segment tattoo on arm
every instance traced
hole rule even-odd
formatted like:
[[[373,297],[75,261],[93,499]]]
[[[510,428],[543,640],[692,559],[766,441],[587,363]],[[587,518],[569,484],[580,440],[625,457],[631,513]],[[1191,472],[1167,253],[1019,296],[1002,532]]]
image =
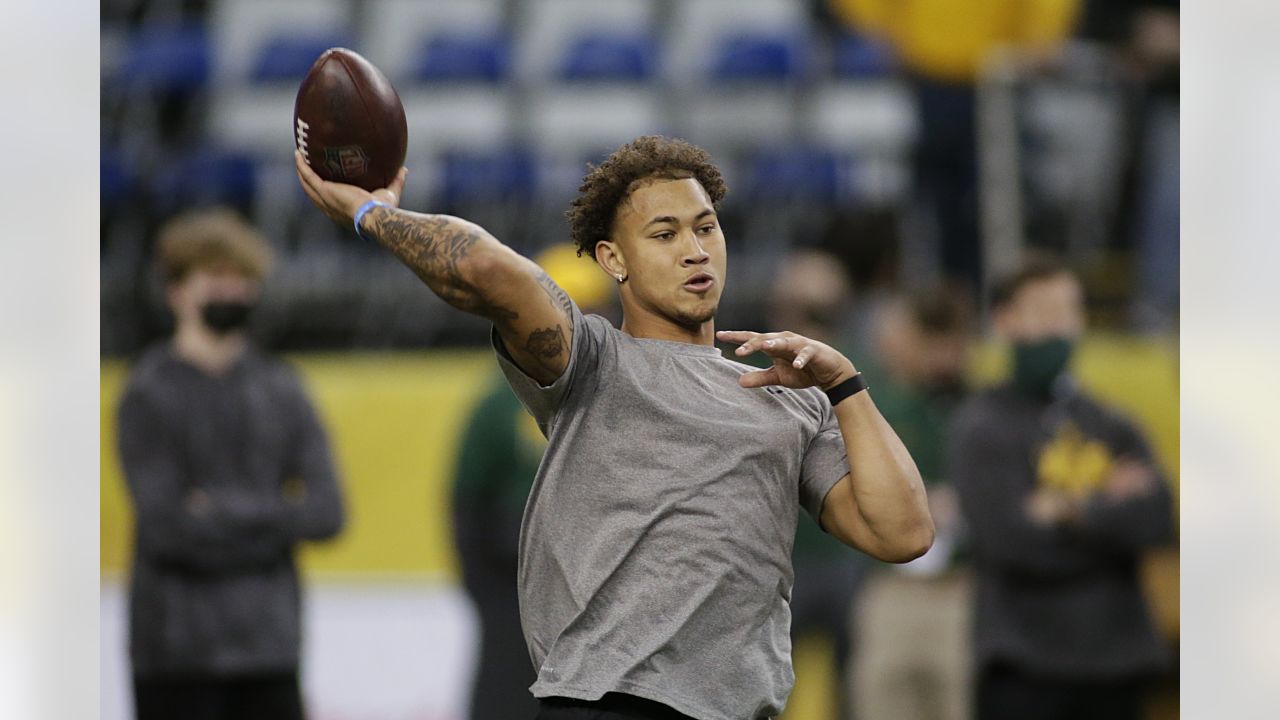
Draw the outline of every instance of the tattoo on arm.
[[[518,313],[511,309],[495,305],[485,300],[478,288],[464,278],[458,265],[484,236],[484,231],[471,223],[440,215],[420,216],[380,209],[368,215],[374,220],[378,241],[390,250],[438,295],[454,307],[499,321],[511,321],[518,318]]]
[[[555,283],[546,272],[540,270],[538,276],[538,282],[540,286],[546,294],[553,305],[561,309],[567,318],[572,316],[572,308],[570,299],[566,292]]]
[[[540,360],[549,360],[559,357],[564,351],[567,346],[564,332],[561,325],[557,324],[554,328],[537,329],[530,333],[525,349],[530,354]]]

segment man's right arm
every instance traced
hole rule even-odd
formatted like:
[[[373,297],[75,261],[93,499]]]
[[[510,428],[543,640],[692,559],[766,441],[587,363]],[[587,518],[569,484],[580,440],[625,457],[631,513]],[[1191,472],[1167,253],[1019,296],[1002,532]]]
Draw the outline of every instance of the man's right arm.
[[[298,156],[295,163],[303,187],[310,199],[332,219],[350,228],[357,210],[371,199],[385,203],[363,214],[359,231],[390,250],[444,301],[461,310],[492,320],[509,354],[528,375],[544,385],[552,384],[568,366],[573,330],[571,303],[566,293],[536,264],[507,247],[479,226],[463,219],[446,215],[414,213],[396,208],[406,176],[403,170],[390,187],[370,193],[356,186],[324,181]]]

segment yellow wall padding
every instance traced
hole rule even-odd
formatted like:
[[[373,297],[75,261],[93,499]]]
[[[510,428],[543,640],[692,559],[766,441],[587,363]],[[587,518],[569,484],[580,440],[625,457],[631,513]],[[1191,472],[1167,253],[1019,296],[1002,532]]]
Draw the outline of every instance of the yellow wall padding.
[[[321,355],[289,358],[300,372],[326,427],[347,498],[347,524],[343,535],[329,543],[307,547],[300,555],[304,568],[330,575],[351,573],[422,574],[454,578],[457,572],[451,535],[448,505],[455,451],[467,412],[497,365],[491,351],[446,351],[416,354],[372,355],[357,354]],[[115,411],[128,369],[120,362],[103,362],[101,379],[101,567],[108,572],[127,569],[132,539],[132,520],[115,447]]]
[[[457,576],[447,506],[457,443],[468,411],[496,370],[492,351],[476,350],[421,353],[309,355],[289,358],[300,372],[327,427],[348,500],[348,524],[343,536],[330,543],[309,548],[301,554],[305,569],[330,574],[374,572]],[[1084,385],[1134,418],[1145,429],[1176,490],[1178,473],[1178,385],[1176,347],[1165,341],[1096,335],[1083,342],[1075,365]],[[132,536],[131,517],[115,449],[115,412],[128,368],[122,362],[104,361],[101,370],[101,568],[108,573],[126,570]],[[995,345],[985,344],[976,355],[974,375],[987,383],[1004,373],[1005,353]]]

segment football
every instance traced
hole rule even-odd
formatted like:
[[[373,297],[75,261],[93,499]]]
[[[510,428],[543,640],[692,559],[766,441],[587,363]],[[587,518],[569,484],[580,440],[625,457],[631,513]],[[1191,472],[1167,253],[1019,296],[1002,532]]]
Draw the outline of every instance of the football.
[[[404,163],[407,146],[407,126],[403,106],[397,92],[382,72],[359,54],[344,48],[329,48],[317,59],[300,85],[294,107],[294,138],[296,146],[312,169],[324,179],[358,186],[370,191],[389,185]]]

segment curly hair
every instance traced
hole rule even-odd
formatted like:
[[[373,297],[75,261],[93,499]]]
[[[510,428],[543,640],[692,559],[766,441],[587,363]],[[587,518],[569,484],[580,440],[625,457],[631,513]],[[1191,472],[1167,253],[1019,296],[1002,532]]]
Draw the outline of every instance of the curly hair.
[[[567,212],[572,242],[577,246],[577,255],[588,253],[594,260],[596,243],[609,239],[619,205],[644,181],[653,179],[674,180],[692,178],[698,181],[716,209],[727,192],[727,187],[720,171],[712,162],[707,152],[683,140],[651,135],[640,137],[618,148],[600,166],[590,166],[576,198]]]

